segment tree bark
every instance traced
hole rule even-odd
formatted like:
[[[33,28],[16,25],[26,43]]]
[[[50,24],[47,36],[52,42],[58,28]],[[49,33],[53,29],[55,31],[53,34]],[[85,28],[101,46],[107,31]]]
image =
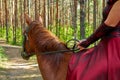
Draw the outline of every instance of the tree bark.
[[[85,0],[79,0],[80,6],[80,33],[81,37],[79,38],[84,39],[85,37]]]
[[[4,0],[5,8],[5,20],[6,32],[6,41],[9,42],[8,33],[8,17],[7,4],[7,0]]]

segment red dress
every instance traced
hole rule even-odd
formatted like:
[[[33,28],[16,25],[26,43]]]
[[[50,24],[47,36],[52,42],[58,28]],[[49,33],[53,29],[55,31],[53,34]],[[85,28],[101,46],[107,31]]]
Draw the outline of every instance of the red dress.
[[[111,33],[110,34],[103,37],[102,38],[98,45],[92,48],[85,50],[78,52],[80,53],[73,54],[73,55],[70,60],[68,67],[67,79],[65,80],[120,80],[120,22],[116,27],[116,29]],[[104,10],[103,13],[103,23],[104,21],[107,17],[108,14],[111,9],[113,4],[108,4]]]

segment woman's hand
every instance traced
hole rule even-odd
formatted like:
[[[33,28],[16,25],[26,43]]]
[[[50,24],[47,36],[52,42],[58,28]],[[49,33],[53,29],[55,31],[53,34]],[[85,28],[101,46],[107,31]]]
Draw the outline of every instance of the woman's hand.
[[[85,48],[81,46],[80,45],[81,41],[82,42],[86,40],[85,39],[81,40],[77,43],[77,47],[81,50],[84,50]]]

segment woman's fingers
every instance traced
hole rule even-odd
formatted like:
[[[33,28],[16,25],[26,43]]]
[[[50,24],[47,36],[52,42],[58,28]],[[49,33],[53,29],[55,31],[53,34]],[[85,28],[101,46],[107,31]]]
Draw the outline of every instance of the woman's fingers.
[[[81,50],[86,49],[84,47],[80,46],[80,43],[86,39],[82,39],[84,40],[80,40],[77,44],[77,47]]]
[[[81,50],[86,49],[84,47],[80,46],[77,47]]]

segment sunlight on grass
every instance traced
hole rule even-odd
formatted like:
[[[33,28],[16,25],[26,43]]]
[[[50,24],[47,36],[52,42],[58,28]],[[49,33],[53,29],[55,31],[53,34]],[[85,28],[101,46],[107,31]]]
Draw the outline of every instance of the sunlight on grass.
[[[39,74],[40,75],[35,74],[29,75],[25,74],[23,77],[23,75],[21,76],[17,76],[15,77],[19,79],[20,78],[30,78],[39,77],[43,77]],[[14,78],[14,77],[13,76],[13,78]]]
[[[22,58],[20,55],[15,55],[14,52],[18,53],[16,52],[18,51],[12,50],[11,49],[13,48],[6,48],[9,49],[9,51],[3,48],[0,46],[0,80],[43,80],[39,70],[36,58],[36,56],[31,57],[30,60],[27,61],[23,59]],[[7,51],[7,53],[5,52]]]
[[[9,63],[11,62],[7,63],[7,61],[5,64],[5,61],[3,65],[8,65],[3,67],[6,67],[8,70],[10,66],[11,69],[19,69],[17,68],[22,69],[29,69],[33,67],[37,67],[38,65],[39,64],[30,63],[32,64],[28,63]]]
[[[0,45],[0,70],[4,69],[5,65],[3,65],[3,62],[6,62],[8,60],[6,54],[5,56],[5,51],[4,50]]]

